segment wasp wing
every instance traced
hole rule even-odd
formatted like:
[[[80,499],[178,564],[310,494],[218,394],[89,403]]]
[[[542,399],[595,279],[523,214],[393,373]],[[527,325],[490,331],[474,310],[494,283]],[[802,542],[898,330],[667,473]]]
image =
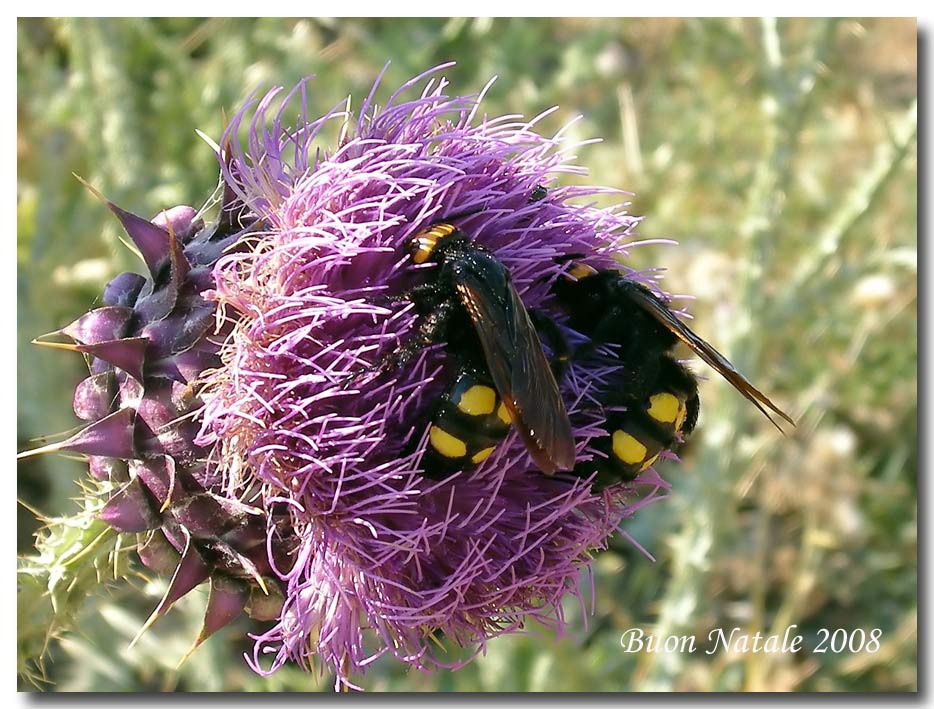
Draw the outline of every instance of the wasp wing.
[[[748,400],[754,404],[778,429],[784,433],[767,409],[772,411],[793,426],[795,422],[741,374],[735,368],[728,360],[711,345],[700,337],[676,317],[666,305],[648,290],[636,284],[629,284],[625,291],[632,299],[722,376]]]
[[[505,267],[492,257],[485,255],[457,269],[455,281],[458,294],[478,334],[495,387],[512,416],[522,438],[533,459],[542,471],[548,474],[573,468],[575,459],[574,439],[567,413],[556,382],[537,333]]]

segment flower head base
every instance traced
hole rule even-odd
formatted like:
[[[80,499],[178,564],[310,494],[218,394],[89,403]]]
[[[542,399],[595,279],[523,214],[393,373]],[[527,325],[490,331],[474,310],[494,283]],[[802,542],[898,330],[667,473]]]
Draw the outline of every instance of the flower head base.
[[[430,81],[419,97],[403,102],[399,96],[424,80],[424,75],[405,84],[380,111],[368,97],[356,122],[342,110],[308,121],[305,82],[290,95],[266,127],[276,92],[268,94],[255,109],[245,148],[233,141],[249,109],[239,112],[226,134],[233,158],[224,170],[229,185],[264,225],[241,250],[218,260],[212,297],[233,330],[220,353],[222,364],[207,377],[200,444],[215,451],[211,460],[231,497],[260,485],[255,501],[270,511],[269,547],[290,549],[287,562],[277,569],[287,593],[279,624],[258,639],[252,664],[266,672],[291,659],[306,665],[317,657],[336,674],[340,685],[385,651],[419,668],[447,666],[432,644],[438,639],[481,650],[489,637],[518,629],[531,618],[562,629],[561,597],[575,592],[591,551],[602,547],[621,521],[667,486],[650,468],[632,485],[595,493],[587,481],[541,475],[516,436],[511,436],[482,464],[438,481],[425,476],[421,466],[431,413],[457,371],[457,357],[438,342],[398,369],[348,380],[362,369],[373,367],[412,336],[419,317],[412,305],[392,299],[431,276],[430,268],[413,266],[405,243],[426,225],[458,214],[457,226],[506,265],[527,309],[551,308],[551,288],[571,256],[599,268],[618,267],[638,220],[621,210],[577,205],[571,200],[612,190],[550,186],[556,174],[581,171],[570,164],[560,135],[548,139],[535,132],[536,120],[480,117],[480,97],[448,98],[444,81]],[[593,455],[587,442],[604,434],[595,394],[620,365],[574,363],[560,384],[573,427],[578,457]],[[330,119],[344,121],[340,143],[331,154],[318,152],[312,144]],[[294,97],[301,106],[299,125],[288,129],[283,122]],[[530,203],[530,195],[542,186],[549,187],[546,199]],[[275,655],[271,668],[260,666],[263,653]]]
[[[218,352],[223,333],[214,332],[216,306],[202,295],[212,284],[212,270],[220,254],[236,246],[255,221],[227,189],[217,222],[207,227],[194,208],[181,206],[166,211],[150,221],[118,207],[88,185],[120,221],[147,266],[147,274],[122,273],[105,287],[102,304],[48,337],[65,336],[75,344],[42,339],[36,343],[86,355],[91,374],[75,388],[74,413],[89,424],[67,439],[21,454],[25,456],[57,451],[87,454],[93,483],[86,485],[98,519],[117,532],[136,535],[139,559],[151,570],[172,576],[168,590],[141,632],[202,581],[211,581],[211,590],[202,630],[194,647],[244,611],[265,621],[278,615],[283,597],[266,551],[267,519],[262,510],[247,503],[248,491],[235,498],[224,494],[216,468],[208,464],[208,450],[194,442],[199,429],[194,417],[203,405],[195,390],[202,372],[219,364]],[[39,546],[49,558],[93,556],[103,537],[84,540],[89,544],[76,554],[69,538],[51,532],[40,537]],[[49,574],[49,592],[54,602],[60,584],[58,574]]]

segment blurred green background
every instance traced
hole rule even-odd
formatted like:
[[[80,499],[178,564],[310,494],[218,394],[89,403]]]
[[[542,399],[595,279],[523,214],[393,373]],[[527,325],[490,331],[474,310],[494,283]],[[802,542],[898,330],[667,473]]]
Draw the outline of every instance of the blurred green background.
[[[544,630],[493,640],[485,656],[457,673],[411,674],[386,657],[358,681],[368,690],[603,691],[636,690],[900,691],[917,689],[917,304],[916,25],[915,20],[441,19],[20,19],[18,23],[18,434],[21,450],[35,437],[72,428],[71,391],[82,375],[80,358],[29,346],[31,338],[64,325],[95,302],[109,277],[141,266],[119,242],[117,221],[71,177],[75,171],[125,208],[149,215],[179,202],[199,206],[216,184],[216,160],[194,128],[215,138],[250,91],[316,74],[314,105],[323,112],[350,93],[358,106],[384,62],[392,60],[380,99],[409,77],[452,58],[452,93],[473,93],[498,74],[484,107],[489,115],[519,112],[528,116],[561,105],[540,129],[553,132],[579,113],[571,139],[603,136],[603,142],[576,151],[592,182],[632,190],[632,213],[645,215],[641,235],[678,239],[680,247],[646,247],[633,252],[636,265],[664,265],[668,290],[696,295],[694,327],[800,422],[785,439],[714,374],[702,386],[702,419],[680,466],[662,472],[674,484],[670,499],[642,510],[625,528],[657,557],[653,564],[619,536],[595,560],[595,615],[587,619],[574,602],[566,607],[577,637],[556,639]],[[129,651],[126,646],[157,602],[164,580],[143,580],[101,587],[87,599],[72,630],[50,644],[46,671],[53,690],[330,690],[333,681],[287,668],[269,679],[254,676],[241,659],[251,625],[243,618],[210,640],[179,670],[175,666],[198,631],[205,595],[194,593]],[[700,646],[713,628],[778,634],[793,623],[806,640],[802,653],[625,654],[619,636],[631,627],[664,635],[697,635]],[[21,462],[18,498],[46,515],[70,514],[85,466],[63,456]],[[822,630],[882,629],[879,651],[813,653]],[[36,518],[20,504],[18,538],[20,553],[30,552]],[[20,609],[20,639],[43,614],[41,598]]]

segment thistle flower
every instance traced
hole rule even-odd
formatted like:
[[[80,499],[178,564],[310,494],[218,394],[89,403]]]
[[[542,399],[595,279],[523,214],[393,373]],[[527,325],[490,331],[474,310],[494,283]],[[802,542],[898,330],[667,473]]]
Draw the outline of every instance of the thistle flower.
[[[234,147],[224,176],[245,205],[262,220],[263,230],[249,237],[249,247],[219,258],[212,297],[232,330],[220,353],[222,365],[205,377],[200,445],[213,450],[212,462],[232,495],[260,485],[266,511],[286,509],[290,524],[269,531],[289,540],[290,559],[278,569],[287,596],[278,624],[258,638],[251,662],[259,672],[271,672],[289,660],[308,665],[318,659],[335,672],[339,686],[386,651],[417,668],[449,666],[431,644],[438,638],[480,651],[490,637],[519,629],[532,619],[562,630],[561,598],[576,591],[591,552],[602,547],[622,520],[666,486],[652,469],[631,485],[595,494],[588,482],[542,476],[513,435],[479,466],[438,481],[424,476],[420,463],[426,444],[426,422],[455,373],[457,359],[439,343],[398,369],[346,385],[355,373],[372,367],[412,336],[418,317],[410,306],[392,299],[429,274],[413,267],[403,245],[419,230],[451,214],[467,214],[457,224],[506,265],[527,308],[549,309],[551,287],[569,256],[581,257],[598,268],[618,267],[638,221],[621,208],[601,209],[575,201],[610,189],[553,186],[557,174],[582,172],[571,164],[561,134],[548,139],[535,132],[536,122],[513,116],[489,119],[479,114],[480,97],[448,98],[444,80],[429,80],[421,95],[406,102],[399,97],[429,75],[405,83],[380,110],[369,95],[356,117],[337,109],[313,121],[308,118],[307,82],[301,84],[274,110],[278,89],[237,113],[224,139]],[[613,375],[614,364],[574,365],[562,385],[580,456],[588,456],[589,439],[603,435],[594,392]],[[341,139],[333,152],[320,152],[316,140],[330,120],[341,120]],[[293,99],[300,105],[298,126],[286,127]],[[530,204],[529,197],[539,186],[549,187],[547,200]],[[249,119],[248,137],[242,146],[233,139]]]
[[[555,313],[550,289],[571,255],[598,268],[614,267],[637,242],[632,232],[639,221],[620,206],[604,210],[579,201],[592,195],[621,193],[603,188],[556,186],[556,175],[584,172],[572,164],[562,132],[549,139],[536,132],[537,119],[481,116],[481,95],[449,98],[433,70],[406,83],[379,109],[371,92],[356,115],[340,108],[310,119],[307,82],[302,82],[274,109],[280,88],[238,112],[221,140],[224,195],[218,223],[206,228],[192,208],[176,208],[149,222],[108,203],[147,262],[149,277],[123,273],[107,286],[103,304],[62,330],[90,360],[91,375],[76,391],[75,412],[91,424],[70,439],[45,449],[86,453],[93,478],[109,483],[101,518],[120,532],[140,534],[139,556],[146,565],[173,578],[151,621],[200,582],[211,580],[211,593],[199,642],[244,610],[276,623],[256,640],[250,663],[258,673],[271,673],[288,661],[331,669],[339,687],[352,687],[350,678],[386,652],[419,669],[459,666],[436,648],[449,642],[481,653],[490,638],[522,628],[532,620],[563,631],[562,598],[575,593],[592,556],[625,519],[668,487],[652,468],[631,483],[596,492],[587,479],[543,476],[512,434],[480,465],[439,480],[426,476],[421,466],[431,414],[456,373],[457,357],[438,342],[395,370],[375,373],[381,360],[412,336],[419,317],[410,305],[393,298],[431,275],[413,266],[404,249],[407,239],[436,220],[461,213],[457,225],[504,263],[527,308]],[[620,366],[611,359],[573,363],[560,384],[581,460],[591,456],[590,440],[605,435],[597,394]],[[341,139],[331,152],[319,147],[325,127],[339,120]],[[401,96],[424,81],[427,87],[410,101]],[[547,186],[547,198],[530,204],[529,195]],[[288,124],[296,102],[298,124]]]

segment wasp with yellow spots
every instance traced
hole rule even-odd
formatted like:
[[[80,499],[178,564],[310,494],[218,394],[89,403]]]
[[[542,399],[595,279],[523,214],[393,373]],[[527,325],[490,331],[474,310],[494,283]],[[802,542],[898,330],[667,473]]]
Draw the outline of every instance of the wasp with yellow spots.
[[[445,222],[433,224],[415,235],[407,244],[413,262],[418,265],[432,265],[430,280],[409,290],[400,297],[413,302],[419,315],[414,336],[386,363],[394,367],[412,359],[424,347],[443,341],[459,361],[459,374],[431,420],[423,466],[427,474],[445,473],[476,465],[488,457],[514,424],[537,467],[546,474],[574,469],[575,449],[570,422],[551,368],[531,318],[523,304],[506,267],[493,254],[472,241],[455,224]]]
[[[693,431],[700,411],[696,377],[672,354],[676,344],[683,343],[720,374],[778,427],[770,411],[793,425],[793,420],[736,370],[726,358],[676,317],[665,302],[646,287],[614,270],[599,270],[575,262],[568,270],[568,277],[558,280],[554,288],[558,301],[569,314],[568,326],[593,340],[593,345],[610,345],[622,365],[621,380],[603,395],[607,435],[590,443],[596,453],[591,461],[581,461],[574,471],[583,477],[597,472],[596,484],[604,487],[620,481],[630,481],[656,462],[659,456]]]

